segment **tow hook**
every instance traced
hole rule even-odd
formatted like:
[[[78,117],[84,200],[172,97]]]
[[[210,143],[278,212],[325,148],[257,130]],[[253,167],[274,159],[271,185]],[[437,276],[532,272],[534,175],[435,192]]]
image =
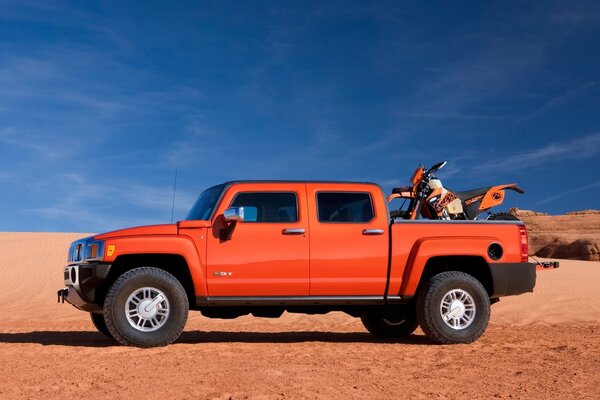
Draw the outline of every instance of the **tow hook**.
[[[64,303],[66,298],[68,298],[68,292],[69,292],[68,288],[64,288],[57,291],[58,298],[58,303]]]

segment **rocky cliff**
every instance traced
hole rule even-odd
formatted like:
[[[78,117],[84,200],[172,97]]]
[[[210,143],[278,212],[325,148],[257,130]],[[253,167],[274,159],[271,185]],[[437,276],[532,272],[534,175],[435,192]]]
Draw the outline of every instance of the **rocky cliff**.
[[[594,261],[600,261],[600,210],[589,210],[569,212],[563,215],[550,215],[527,210],[520,210],[515,208],[508,211],[525,222],[529,235],[530,254],[541,257],[551,258],[585,260]]]

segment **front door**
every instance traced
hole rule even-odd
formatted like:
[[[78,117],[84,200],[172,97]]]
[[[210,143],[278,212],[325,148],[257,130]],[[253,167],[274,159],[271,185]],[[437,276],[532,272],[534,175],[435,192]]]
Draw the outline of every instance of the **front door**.
[[[225,193],[213,222],[212,234],[208,235],[207,254],[207,273],[208,293],[209,297],[238,297],[307,296],[309,288],[309,237],[306,189],[304,184],[254,183],[239,183],[230,187]],[[245,221],[236,223],[229,238],[222,238],[219,231],[226,226],[223,216],[224,209],[232,207],[244,207]]]

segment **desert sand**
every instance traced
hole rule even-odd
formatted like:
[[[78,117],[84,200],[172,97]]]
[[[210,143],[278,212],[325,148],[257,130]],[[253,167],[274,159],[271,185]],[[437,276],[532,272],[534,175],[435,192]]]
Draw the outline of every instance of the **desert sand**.
[[[162,348],[144,350],[119,346],[95,331],[87,315],[66,304],[56,304],[56,290],[62,286],[62,272],[69,242],[86,234],[29,233],[0,233],[0,398],[96,398],[283,399],[342,398],[371,399],[404,398],[464,398],[468,399],[511,398],[537,399],[556,398],[599,399],[600,392],[600,262],[562,261],[559,270],[539,272],[536,292],[503,299],[493,306],[490,326],[482,339],[470,345],[440,346],[429,343],[420,330],[406,340],[384,341],[371,338],[358,320],[341,313],[313,316],[287,314],[278,320],[245,317],[234,320],[209,320],[192,311],[185,332],[175,344]]]

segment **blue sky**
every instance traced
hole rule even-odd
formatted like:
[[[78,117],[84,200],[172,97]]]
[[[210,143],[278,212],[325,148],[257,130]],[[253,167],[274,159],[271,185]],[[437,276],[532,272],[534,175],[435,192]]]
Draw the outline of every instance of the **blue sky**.
[[[438,175],[448,187],[464,190],[495,184],[517,182],[527,191],[522,196],[509,191],[505,205],[554,213],[600,207],[600,2],[363,2],[352,1],[240,2],[56,2],[3,0],[0,9],[0,186],[0,231],[61,231],[98,232],[126,226],[169,222],[174,169],[178,170],[175,218],[183,218],[200,192],[208,186],[231,179],[330,179],[376,181],[387,189],[406,183],[416,164],[449,160],[448,166]]]

